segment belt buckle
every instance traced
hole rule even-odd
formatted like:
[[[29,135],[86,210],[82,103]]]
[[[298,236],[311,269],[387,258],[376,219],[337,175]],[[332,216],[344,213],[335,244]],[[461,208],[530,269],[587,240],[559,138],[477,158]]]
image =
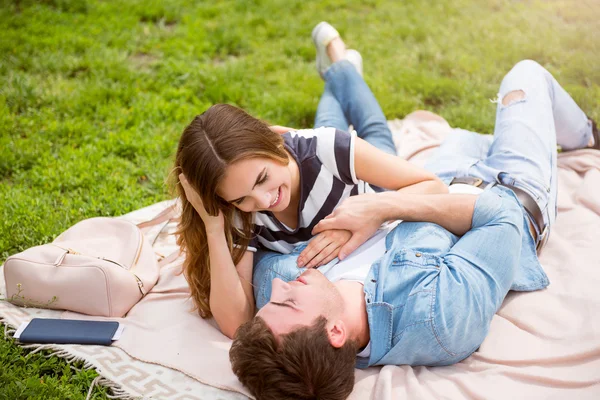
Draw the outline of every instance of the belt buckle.
[[[543,230],[539,236],[537,245],[536,246],[536,250],[539,254],[546,243],[549,237],[548,232],[548,225],[546,225]]]
[[[483,183],[484,181],[480,178],[468,176],[463,176],[465,177],[454,177],[450,183],[449,185],[458,184],[463,184],[470,185],[476,187],[480,187]]]

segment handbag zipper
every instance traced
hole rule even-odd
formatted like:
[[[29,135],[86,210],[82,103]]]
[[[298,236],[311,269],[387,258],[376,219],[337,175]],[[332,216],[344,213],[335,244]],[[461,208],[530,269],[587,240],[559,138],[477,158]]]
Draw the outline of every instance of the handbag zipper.
[[[138,246],[137,250],[136,255],[132,264],[132,267],[137,264],[138,261],[140,257],[143,243],[143,235],[140,229],[138,227],[138,233],[139,237]]]
[[[144,284],[138,276],[134,273],[121,264],[113,260],[102,257],[89,256],[95,258],[109,262],[114,264],[127,271],[136,279],[138,288],[143,297],[145,295],[143,288]],[[53,243],[50,244],[63,250],[68,254],[79,255],[84,255],[71,248],[65,248],[57,245]],[[136,262],[139,257],[139,252],[141,249],[141,245],[140,245],[138,249],[138,254],[136,258]],[[61,261],[62,263],[62,258]]]
[[[139,289],[143,297],[145,294],[143,291],[143,283],[139,277],[121,264],[115,261],[102,257],[95,257],[97,258],[106,261],[110,262],[124,269],[130,273],[132,275],[133,275],[137,282],[138,289]]]

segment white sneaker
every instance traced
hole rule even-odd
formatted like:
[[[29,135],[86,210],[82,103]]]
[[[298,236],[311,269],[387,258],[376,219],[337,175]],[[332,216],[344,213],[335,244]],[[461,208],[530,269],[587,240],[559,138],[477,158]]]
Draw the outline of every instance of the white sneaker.
[[[326,70],[330,67],[332,63],[327,52],[327,47],[332,40],[340,36],[337,30],[327,22],[321,22],[316,25],[312,32],[312,38],[316,48],[316,68],[322,78]]]
[[[347,49],[344,58],[350,62],[356,69],[360,76],[363,77],[363,62],[361,54],[356,50],[352,49]]]

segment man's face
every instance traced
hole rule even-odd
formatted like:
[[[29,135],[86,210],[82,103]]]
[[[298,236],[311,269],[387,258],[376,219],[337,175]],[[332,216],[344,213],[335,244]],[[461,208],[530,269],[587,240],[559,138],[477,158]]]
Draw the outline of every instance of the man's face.
[[[276,277],[272,283],[272,292],[270,300],[256,315],[263,319],[277,337],[299,327],[312,325],[317,317],[323,316],[328,320],[340,316],[343,310],[343,301],[339,291],[321,272],[313,269],[307,269],[297,280],[287,283]]]

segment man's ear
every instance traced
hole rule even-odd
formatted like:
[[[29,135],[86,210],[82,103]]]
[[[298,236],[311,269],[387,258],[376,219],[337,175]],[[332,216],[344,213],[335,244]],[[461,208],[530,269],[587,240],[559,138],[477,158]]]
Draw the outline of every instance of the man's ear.
[[[345,344],[347,337],[347,332],[345,324],[342,320],[333,320],[328,322],[326,326],[328,338],[331,345],[336,348],[341,348]]]

